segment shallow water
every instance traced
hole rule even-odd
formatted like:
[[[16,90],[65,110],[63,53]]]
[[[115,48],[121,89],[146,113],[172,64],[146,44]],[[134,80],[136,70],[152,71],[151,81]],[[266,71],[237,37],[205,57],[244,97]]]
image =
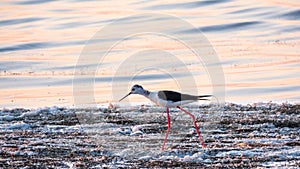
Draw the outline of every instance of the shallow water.
[[[60,1],[26,0],[24,1],[1,1],[0,40],[0,103],[1,107],[39,107],[56,105],[61,106],[70,106],[74,105],[73,91],[74,67],[84,75],[88,72],[90,68],[97,67],[97,71],[94,76],[80,77],[82,86],[95,81],[94,90],[95,103],[105,104],[126,93],[131,83],[139,83],[151,90],[168,89],[184,91],[190,93],[209,94],[213,92],[213,85],[224,85],[226,93],[225,100],[231,102],[245,103],[262,101],[289,102],[299,102],[300,86],[299,52],[300,46],[299,22],[300,16],[298,0],[282,1],[274,0],[266,1],[256,0],[247,2],[242,0],[173,2],[161,1],[126,2],[94,1],[78,1],[74,0]],[[124,29],[137,24],[151,22],[156,26],[166,27],[164,18],[153,20],[153,18],[133,17],[132,14],[153,13],[167,14],[181,18],[195,27],[191,29],[181,27],[163,30],[166,34],[178,31],[182,33],[186,39],[193,39],[201,31],[213,47],[220,61],[206,67],[217,66],[223,69],[225,81],[220,84],[213,84],[208,73],[202,63],[195,63],[194,55],[184,48],[168,38],[151,35],[137,35],[118,44],[110,51],[109,56],[98,65],[98,61],[92,64],[76,64],[82,50],[92,36],[107,24],[113,23],[116,19],[124,17]],[[151,55],[150,59],[158,58],[157,63],[165,63],[163,67],[137,72],[133,77],[123,74],[112,82],[120,65],[126,58],[144,56]],[[171,63],[166,60],[161,60],[167,53],[184,62],[184,66]],[[113,37],[114,31],[105,39],[100,39],[101,42],[110,42],[124,37]],[[113,83],[126,85],[121,91],[112,89]],[[131,97],[130,102],[147,101],[140,97]],[[138,64],[143,66],[148,62],[144,60]],[[191,75],[194,82],[190,84],[188,80]],[[81,91],[80,95],[84,96],[90,94]],[[105,52],[99,46],[99,52]],[[183,86],[180,81],[187,81]],[[119,94],[111,96],[114,92]],[[130,84],[126,83],[131,80]]]

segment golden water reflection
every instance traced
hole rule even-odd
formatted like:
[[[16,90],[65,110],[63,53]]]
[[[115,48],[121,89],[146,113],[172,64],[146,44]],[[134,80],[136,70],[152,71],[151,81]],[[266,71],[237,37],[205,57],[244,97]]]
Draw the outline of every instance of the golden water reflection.
[[[260,0],[250,1],[228,1],[209,5],[194,1],[186,2],[152,1],[143,3],[122,1],[117,3],[109,1],[54,1],[42,3],[28,3],[5,1],[1,2],[0,11],[2,18],[0,22],[0,78],[1,83],[0,94],[0,107],[19,107],[70,106],[74,105],[72,81],[74,77],[74,68],[86,41],[104,26],[114,21],[118,18],[146,12],[162,13],[177,16],[189,22],[197,28],[205,30],[204,34],[214,48],[220,60],[220,65],[223,69],[225,78],[226,96],[225,100],[231,102],[245,103],[263,101],[282,101],[299,102],[300,84],[299,74],[300,58],[299,9],[299,2],[295,0],[283,2],[278,0],[264,1]],[[103,104],[113,101],[110,81],[103,81],[100,79],[113,77],[121,58],[127,57],[140,50],[158,49],[170,52],[187,63],[194,60],[195,56],[183,46],[169,39],[152,35],[139,35],[114,47],[115,52],[110,53],[104,64],[98,67],[95,77],[95,99],[96,103]],[[197,91],[190,93],[207,94],[212,93],[212,84],[204,68],[198,64],[187,66],[196,79]],[[166,89],[181,90],[175,80],[151,79],[132,83],[141,83],[152,90]],[[142,97],[135,96],[130,98],[133,102],[146,101]],[[193,32],[188,32],[186,37],[193,37]],[[82,75],[88,73],[83,67]],[[174,72],[182,73],[179,67]],[[151,72],[155,75],[159,72]]]

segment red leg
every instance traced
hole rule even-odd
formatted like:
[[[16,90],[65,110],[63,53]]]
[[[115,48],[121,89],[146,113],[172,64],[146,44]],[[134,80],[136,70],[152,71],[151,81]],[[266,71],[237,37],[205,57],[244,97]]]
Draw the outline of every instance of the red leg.
[[[171,127],[170,122],[169,108],[167,106],[166,110],[168,122],[168,127],[167,132],[166,132],[164,141],[162,146],[162,150],[164,150],[164,148],[166,141],[168,137],[168,135],[170,131],[170,125]]]
[[[199,130],[197,125],[196,120],[193,114],[190,113],[178,106],[176,107],[192,117],[194,124],[196,130],[199,138],[199,140],[202,146],[202,148],[205,148],[204,142],[203,141]]]

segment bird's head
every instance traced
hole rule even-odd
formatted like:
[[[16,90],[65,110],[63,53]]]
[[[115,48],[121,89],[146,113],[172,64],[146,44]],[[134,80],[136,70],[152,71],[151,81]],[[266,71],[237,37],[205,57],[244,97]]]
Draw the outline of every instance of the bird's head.
[[[141,85],[135,84],[137,85],[135,85],[132,87],[130,92],[121,99],[118,101],[122,101],[124,99],[128,96],[132,94],[139,94],[144,95],[145,93],[145,91]]]
[[[144,91],[143,87],[137,84],[135,85],[131,88],[131,92],[129,93],[134,94],[143,94],[144,92]]]

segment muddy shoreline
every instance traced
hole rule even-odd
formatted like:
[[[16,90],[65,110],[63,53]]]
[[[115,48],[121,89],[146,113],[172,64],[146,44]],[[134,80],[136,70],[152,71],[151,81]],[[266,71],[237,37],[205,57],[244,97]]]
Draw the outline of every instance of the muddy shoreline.
[[[300,168],[300,105],[294,104],[280,104],[270,103],[246,105],[229,104],[225,105],[191,106],[184,107],[197,116],[197,121],[205,141],[206,148],[202,149],[191,121],[188,116],[177,110],[171,110],[172,129],[164,152],[160,150],[167,124],[164,109],[150,106],[109,109],[105,108],[85,109],[75,109],[55,107],[32,110],[26,109],[0,109],[0,168],[156,168],[202,168],[250,168],[254,167],[271,168],[277,167],[282,168]]]

